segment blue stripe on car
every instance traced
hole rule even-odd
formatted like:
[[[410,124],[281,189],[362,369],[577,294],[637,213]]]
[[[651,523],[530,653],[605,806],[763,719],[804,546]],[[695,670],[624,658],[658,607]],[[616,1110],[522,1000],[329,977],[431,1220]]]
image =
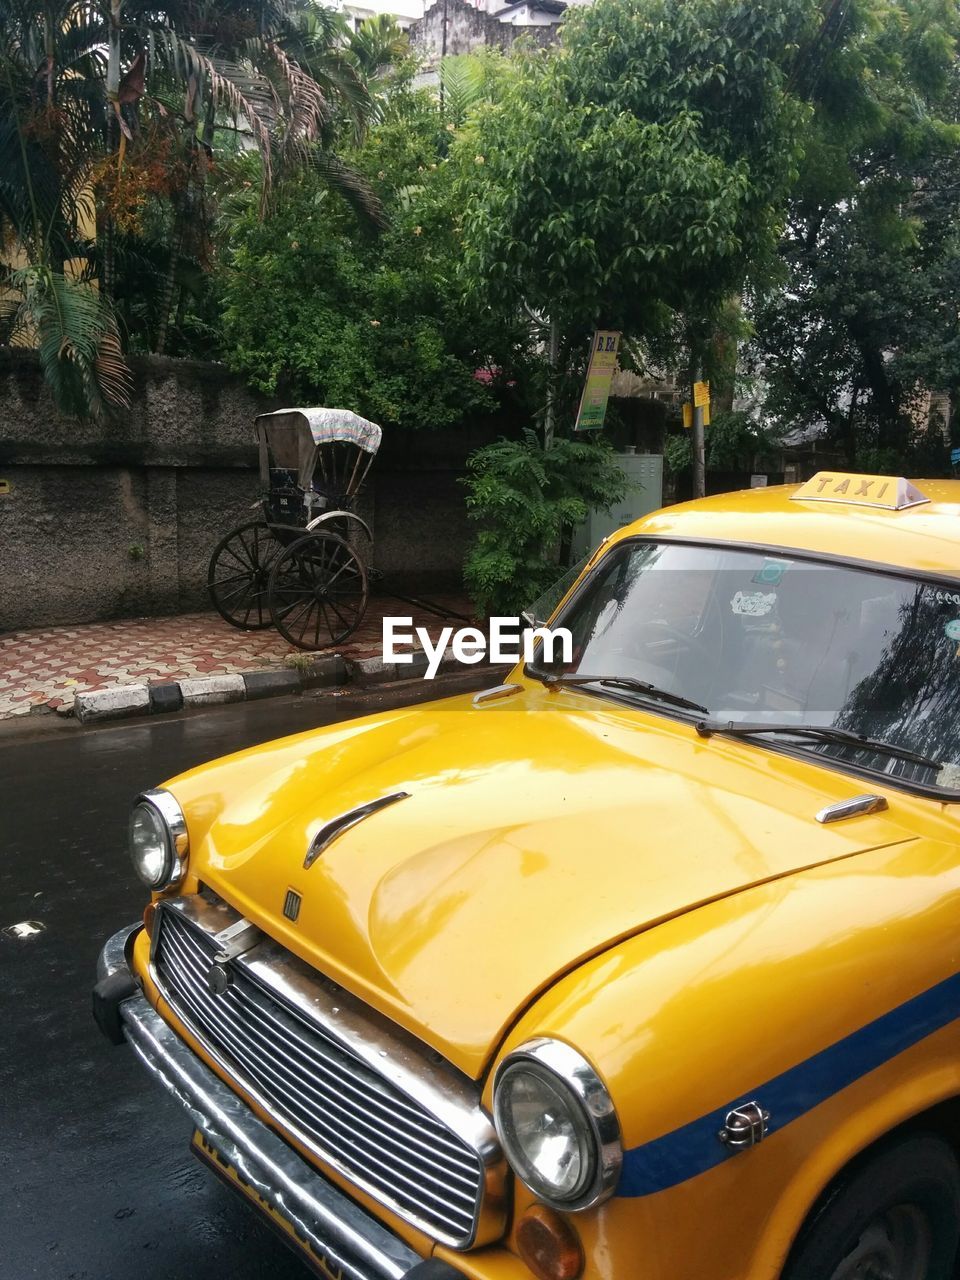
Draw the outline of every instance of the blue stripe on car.
[[[960,1016],[960,973],[924,992],[783,1073],[752,1088],[720,1108],[650,1142],[626,1151],[617,1195],[628,1197],[642,1196],[667,1189],[709,1170],[733,1156],[717,1137],[730,1109],[754,1099],[771,1114],[769,1133],[783,1128],[843,1089]]]

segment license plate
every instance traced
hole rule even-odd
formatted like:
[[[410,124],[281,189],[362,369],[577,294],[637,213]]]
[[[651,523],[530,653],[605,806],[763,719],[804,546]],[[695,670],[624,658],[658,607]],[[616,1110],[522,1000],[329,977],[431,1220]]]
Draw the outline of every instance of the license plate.
[[[190,1148],[212,1171],[253,1205],[291,1248],[320,1276],[330,1280],[342,1280],[342,1271],[334,1261],[321,1255],[273,1205],[269,1204],[204,1134],[199,1129],[194,1131]]]

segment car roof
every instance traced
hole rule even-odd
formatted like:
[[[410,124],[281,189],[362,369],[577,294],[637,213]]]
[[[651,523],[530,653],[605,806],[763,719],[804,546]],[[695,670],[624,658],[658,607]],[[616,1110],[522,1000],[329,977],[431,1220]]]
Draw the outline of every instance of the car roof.
[[[786,551],[800,551],[960,578],[960,480],[915,480],[910,482],[927,501],[899,509],[865,505],[855,500],[826,500],[794,497],[806,486],[788,485],[736,491],[660,509],[617,532],[615,540],[637,535],[702,542],[743,544]]]

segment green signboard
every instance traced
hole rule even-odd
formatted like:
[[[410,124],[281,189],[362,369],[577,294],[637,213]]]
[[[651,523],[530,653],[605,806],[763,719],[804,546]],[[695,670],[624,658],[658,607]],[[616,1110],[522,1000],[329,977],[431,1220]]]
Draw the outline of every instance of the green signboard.
[[[616,331],[596,331],[593,338],[586,379],[575,426],[576,431],[599,429],[603,426],[614,373],[616,372],[621,334]]]

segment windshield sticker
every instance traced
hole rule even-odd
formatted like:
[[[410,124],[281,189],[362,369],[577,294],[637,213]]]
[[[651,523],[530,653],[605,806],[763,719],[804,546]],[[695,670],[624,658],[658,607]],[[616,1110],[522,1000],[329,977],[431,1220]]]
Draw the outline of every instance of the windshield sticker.
[[[760,585],[775,586],[779,585],[789,565],[785,562],[776,560],[767,560],[753,578],[752,582]]]
[[[736,615],[754,617],[765,617],[772,611],[777,599],[776,592],[765,593],[761,592],[746,592],[738,591],[731,601],[732,612]]]
[[[945,604],[960,607],[960,593],[954,593],[945,591],[938,589],[935,593],[935,599],[938,604]]]
[[[946,623],[944,629],[945,633],[949,639],[960,642],[960,619],[952,619]]]

